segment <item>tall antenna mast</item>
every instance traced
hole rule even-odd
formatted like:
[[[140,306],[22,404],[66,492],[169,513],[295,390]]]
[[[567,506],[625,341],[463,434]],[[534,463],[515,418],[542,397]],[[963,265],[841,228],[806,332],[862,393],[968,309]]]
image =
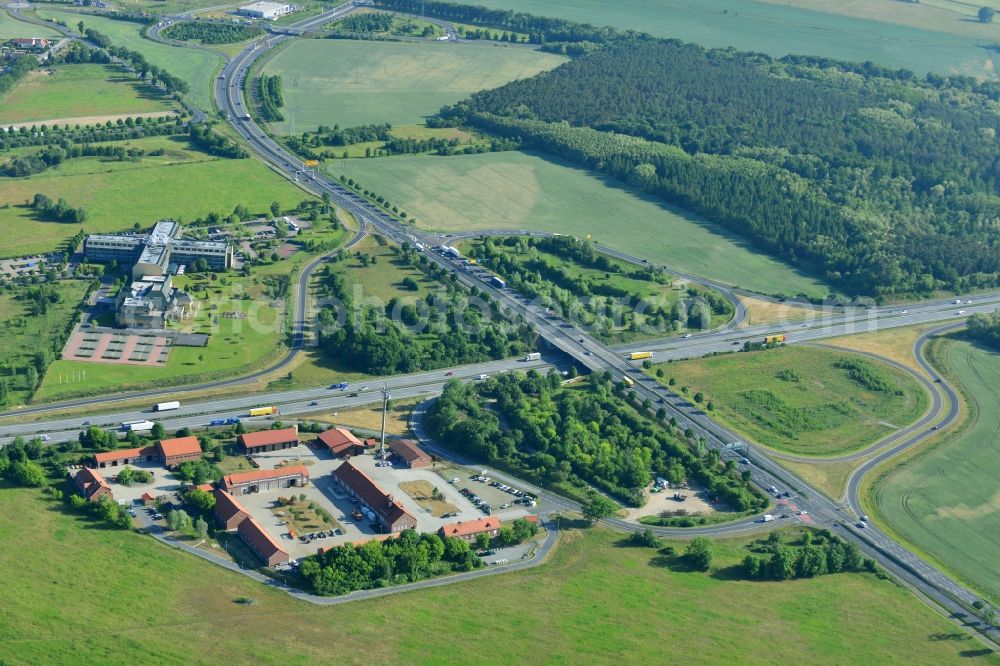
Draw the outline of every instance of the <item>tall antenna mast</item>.
[[[390,397],[389,391],[386,383],[381,390],[383,401],[383,406],[381,426],[381,446],[380,455],[384,460],[385,452],[385,441],[387,404]]]

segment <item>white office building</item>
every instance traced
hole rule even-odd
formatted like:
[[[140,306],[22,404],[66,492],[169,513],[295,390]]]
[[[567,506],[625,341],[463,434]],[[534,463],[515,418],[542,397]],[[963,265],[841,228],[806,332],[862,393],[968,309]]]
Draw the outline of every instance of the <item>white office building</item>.
[[[240,7],[238,11],[240,15],[258,19],[272,20],[291,13],[296,10],[294,5],[272,2],[257,2],[246,6]]]

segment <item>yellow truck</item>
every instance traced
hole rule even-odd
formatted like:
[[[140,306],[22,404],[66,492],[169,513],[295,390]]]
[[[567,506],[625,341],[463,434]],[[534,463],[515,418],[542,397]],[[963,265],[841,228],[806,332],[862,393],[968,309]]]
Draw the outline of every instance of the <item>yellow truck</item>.
[[[278,408],[274,406],[264,407],[254,408],[250,410],[249,415],[251,417],[266,416],[278,414]]]
[[[653,357],[653,352],[647,351],[641,352],[633,352],[629,354],[629,360],[636,360],[649,359]]]

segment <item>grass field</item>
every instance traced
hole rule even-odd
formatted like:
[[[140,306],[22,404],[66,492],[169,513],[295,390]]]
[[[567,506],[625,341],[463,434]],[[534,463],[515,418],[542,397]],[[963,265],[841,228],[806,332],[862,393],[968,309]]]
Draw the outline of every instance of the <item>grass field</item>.
[[[79,226],[39,220],[23,204],[39,191],[53,198],[63,197],[73,206],[86,208],[89,215],[83,227],[86,232],[122,231],[137,223],[146,228],[166,216],[188,220],[214,212],[229,214],[238,203],[244,203],[252,211],[264,212],[275,199],[287,208],[310,196],[253,159],[236,160],[216,159],[191,147],[185,137],[166,138],[156,137],[116,145],[143,147],[152,150],[163,146],[168,153],[159,157],[145,157],[136,162],[117,162],[95,157],[69,160],[59,167],[25,179],[5,179],[0,185],[0,206],[10,204],[10,208],[0,208],[0,256],[19,256],[58,249],[79,230]]]
[[[790,453],[821,456],[839,454],[858,449],[916,420],[926,409],[928,399],[921,386],[903,373],[874,361],[863,361],[876,373],[893,384],[903,394],[872,390],[851,378],[847,370],[835,367],[836,362],[849,359],[860,360],[856,355],[815,347],[790,346],[766,351],[742,353],[657,365],[665,374],[665,379],[676,378],[675,390],[688,386],[690,396],[703,391],[705,403],[713,401],[715,408],[711,415],[761,445]]]
[[[0,41],[16,38],[47,37],[58,37],[59,33],[49,28],[13,19],[4,9],[0,13]]]
[[[589,23],[643,31],[661,37],[676,38],[710,47],[732,47],[779,56],[790,54],[809,54],[861,62],[869,60],[882,65],[909,69],[921,74],[931,71],[995,77],[998,58],[982,47],[995,39],[972,39],[967,36],[943,32],[945,28],[932,22],[924,29],[845,15],[820,12],[789,6],[788,0],[772,3],[738,0],[624,0],[612,3],[601,0],[482,0],[478,4]],[[895,12],[908,11],[903,3],[884,1]],[[847,5],[815,0],[817,6]],[[955,22],[948,18],[949,28]]]
[[[275,125],[280,131],[294,133],[313,130],[319,125],[343,127],[382,123],[405,125],[420,123],[424,117],[435,113],[445,104],[453,103],[478,90],[495,87],[514,79],[527,78],[565,62],[564,57],[523,49],[500,48],[490,45],[463,45],[436,43],[373,42],[338,40],[301,40],[286,47],[265,65],[264,73],[281,75],[285,105],[282,110],[285,120]]]
[[[68,280],[55,283],[62,297],[61,302],[50,305],[44,316],[32,316],[26,302],[16,299],[14,292],[0,293],[0,361],[3,365],[0,377],[11,390],[8,400],[9,405],[23,404],[28,395],[25,384],[25,369],[32,364],[34,352],[50,350],[56,359],[60,350],[51,349],[51,342],[63,333],[75,314],[76,308],[87,289],[86,281]],[[17,372],[16,378],[10,375],[11,368]]]
[[[959,381],[969,408],[969,425],[940,444],[901,466],[876,485],[873,497],[877,509],[896,532],[982,590],[990,594],[995,602],[1000,601],[1000,570],[995,564],[1000,541],[1000,484],[996,472],[1000,465],[1000,354],[959,339],[949,345],[945,354],[951,377]]]
[[[557,232],[584,237],[590,235],[595,241],[665,265],[670,269],[696,274],[761,292],[826,296],[830,291],[823,284],[762,253],[712,224],[653,198],[636,194],[616,181],[560,161],[518,151],[447,157],[409,156],[353,161],[342,167],[337,163],[327,168],[338,177],[342,169],[366,188],[377,191],[417,219],[420,228],[448,231],[484,229],[527,229]]]
[[[187,97],[197,106],[210,113],[214,107],[212,99],[212,83],[215,70],[222,62],[222,57],[203,50],[160,44],[141,37],[142,26],[136,23],[122,21],[64,10],[51,10],[46,8],[38,11],[40,17],[62,20],[73,27],[82,19],[86,27],[94,29],[108,36],[114,45],[126,47],[142,53],[149,62],[186,81],[191,87]]]
[[[51,70],[41,70],[34,72],[5,97],[0,108],[0,126],[36,121],[111,114],[144,113],[170,110],[175,106],[155,88],[111,66],[74,64],[61,66]]]
[[[38,491],[0,487],[0,566],[19,575],[7,577],[0,621],[5,660],[15,663],[55,663],[76,660],[83,639],[91,656],[107,664],[160,663],[225,660],[241,662],[304,664],[324,662],[335,652],[338,663],[631,663],[695,662],[706,663],[777,663],[807,660],[834,663],[999,663],[995,656],[974,658],[983,648],[901,588],[868,575],[846,574],[782,583],[756,583],[725,580],[725,576],[675,571],[662,567],[654,550],[615,547],[621,536],[602,530],[570,533],[546,565],[527,571],[341,606],[319,607],[300,602],[240,575],[167,548],[147,537],[106,529],[57,509]],[[740,542],[716,542],[714,555],[719,565],[733,564],[746,553]],[[444,630],[460,632],[463,640],[441,643]],[[94,614],[94,599],[114,599]],[[233,603],[242,596],[257,600],[253,606]]]

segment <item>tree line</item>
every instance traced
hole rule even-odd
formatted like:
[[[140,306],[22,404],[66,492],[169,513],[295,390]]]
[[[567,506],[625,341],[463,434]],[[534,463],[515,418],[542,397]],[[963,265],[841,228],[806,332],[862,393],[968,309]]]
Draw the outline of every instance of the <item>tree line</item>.
[[[38,61],[34,56],[26,55],[17,59],[0,73],[0,96],[4,95],[9,92],[30,72],[38,67]]]
[[[189,93],[189,86],[186,81],[175,76],[163,69],[148,62],[142,53],[123,47],[113,45],[110,37],[91,28],[84,28],[83,33],[89,41],[105,51],[113,58],[117,58],[128,66],[142,79],[146,80],[152,85],[160,85],[169,93],[181,95]]]
[[[425,424],[433,436],[449,447],[489,464],[497,464],[560,489],[576,489],[577,496],[590,484],[635,507],[645,503],[644,490],[655,476],[663,476],[676,486],[687,480],[695,481],[737,511],[763,509],[768,503],[732,465],[722,465],[717,451],[709,450],[686,433],[682,434],[672,425],[663,426],[642,415],[627,401],[624,390],[604,372],[591,377],[589,381],[569,389],[562,387],[562,377],[553,371],[546,377],[532,370],[524,374],[506,373],[475,385],[451,381],[428,412]],[[486,400],[494,403],[487,409]]]
[[[335,28],[350,32],[365,33],[373,33],[386,32],[390,31],[393,25],[394,19],[392,15],[380,12],[367,12],[351,14],[338,20],[335,24]]]
[[[912,72],[805,57],[775,58],[732,50],[708,50],[698,46],[643,36],[616,40],[553,70],[482,93],[441,112],[442,120],[473,126],[599,170],[633,186],[694,211],[752,241],[758,247],[823,278],[852,295],[928,294],[943,288],[961,290],[1000,284],[1000,239],[989,230],[1000,211],[995,195],[1000,184],[1000,147],[994,139],[998,128],[993,107],[1000,94],[1000,86],[958,76],[917,78]]]
[[[147,151],[141,148],[118,146],[105,144],[101,145],[84,144],[64,146],[54,145],[36,153],[13,158],[0,166],[0,174],[9,177],[21,177],[40,173],[51,167],[59,166],[64,160],[84,157],[103,157],[110,158],[116,161],[137,160],[144,155],[163,155],[164,149],[158,149]]]
[[[260,114],[263,120],[271,122],[279,121],[283,120],[283,116],[279,109],[283,106],[283,99],[281,91],[281,80],[280,75],[272,75],[262,74],[258,77],[256,86],[260,107]]]
[[[975,314],[970,317],[967,322],[968,328],[968,334],[973,338],[990,346],[999,351],[1000,351],[1000,310],[991,314]]]
[[[59,145],[65,149],[72,144],[86,144],[102,142],[127,141],[155,136],[169,136],[187,133],[186,124],[178,117],[173,118],[162,116],[156,118],[130,117],[93,125],[76,125],[72,128],[67,124],[62,126],[41,124],[16,128],[12,126],[5,132],[0,132],[0,149],[5,150],[26,146]]]
[[[162,34],[169,38],[181,41],[197,41],[203,44],[227,44],[241,42],[257,38],[264,34],[264,30],[257,26],[241,24],[207,22],[199,21],[180,21],[168,27]]]

